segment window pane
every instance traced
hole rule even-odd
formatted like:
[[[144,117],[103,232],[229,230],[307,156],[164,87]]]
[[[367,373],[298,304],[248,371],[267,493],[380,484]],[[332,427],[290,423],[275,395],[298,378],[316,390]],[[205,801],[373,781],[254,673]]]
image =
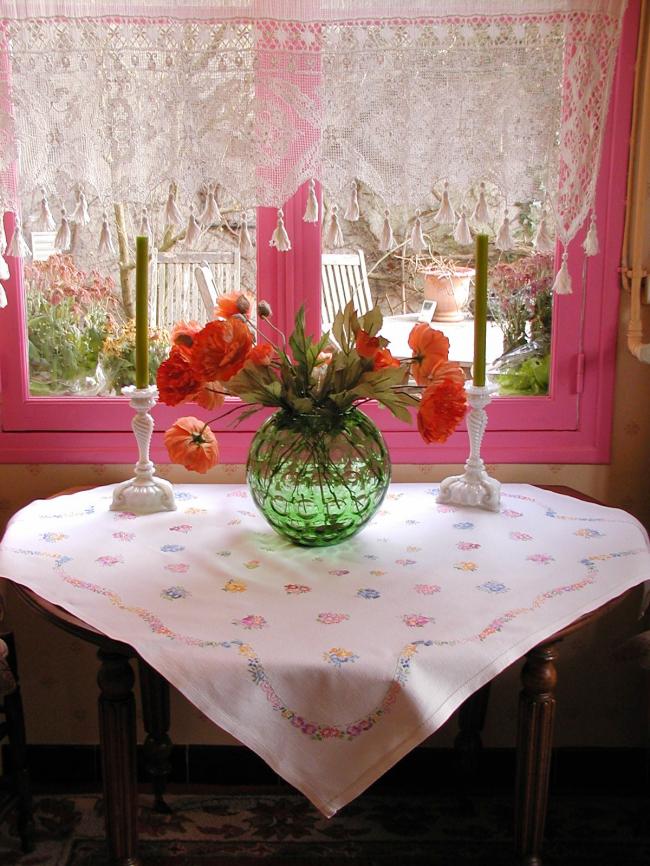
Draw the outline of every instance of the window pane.
[[[134,239],[140,228],[135,209],[124,207],[115,210],[115,222],[108,224],[116,254],[96,251],[102,227],[101,219],[94,218],[87,226],[71,224],[71,249],[63,254],[55,251],[55,232],[31,232],[33,260],[25,263],[26,321],[29,350],[29,383],[31,396],[118,396],[122,387],[134,383],[134,294],[135,290]],[[212,316],[218,294],[244,291],[255,296],[256,266],[254,254],[242,259],[239,253],[239,234],[242,216],[240,205],[225,198],[219,201],[222,223],[203,227],[192,251],[185,248],[185,228],[170,230],[152,225],[153,244],[149,288],[150,326],[150,379],[155,382],[156,370],[168,351],[170,331],[178,320],[206,323]],[[253,243],[255,236],[255,210],[247,213],[248,228]],[[197,194],[195,211],[201,213],[202,196]],[[127,239],[121,246],[117,240],[121,235]]]
[[[450,342],[450,359],[459,362],[469,374],[473,356],[473,310],[474,244],[460,246],[452,237],[453,226],[436,224],[437,203],[420,216],[427,251],[415,253],[410,244],[414,214],[406,208],[392,210],[390,220],[396,244],[390,252],[379,251],[385,212],[370,190],[360,185],[360,219],[356,222],[341,220],[346,247],[323,251],[323,329],[327,328],[334,315],[351,296],[362,313],[365,305],[378,303],[385,319],[382,334],[391,340],[391,352],[399,357],[409,356],[408,335],[415,322],[426,321],[446,334]],[[551,291],[554,275],[554,255],[535,253],[533,242],[542,213],[540,202],[528,202],[511,209],[512,250],[503,253],[490,243],[489,278],[489,317],[487,331],[487,363],[503,394],[528,396],[548,393],[552,304]],[[337,203],[325,198],[326,213]],[[496,236],[499,225],[490,226],[491,237]]]

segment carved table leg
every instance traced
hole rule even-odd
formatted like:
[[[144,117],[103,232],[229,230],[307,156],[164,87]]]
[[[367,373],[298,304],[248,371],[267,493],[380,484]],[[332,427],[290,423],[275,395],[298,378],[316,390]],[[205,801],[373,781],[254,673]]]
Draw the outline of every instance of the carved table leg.
[[[135,706],[133,691],[134,676],[127,655],[119,651],[99,648],[98,653],[101,665],[97,680],[100,688],[99,708],[100,736],[105,807],[105,822],[111,866],[139,866],[140,862],[137,858],[137,822],[136,749]]]
[[[171,810],[163,798],[167,779],[171,770],[170,757],[172,746],[168,733],[170,723],[169,686],[166,680],[154,669],[143,660],[139,659],[139,668],[144,728],[147,734],[144,746],[145,765],[148,773],[152,776],[154,793],[154,809],[159,812],[168,814]]]
[[[477,774],[479,755],[482,747],[481,734],[485,721],[487,710],[491,683],[487,684],[470,696],[462,705],[459,712],[459,730],[454,742],[454,748],[456,753],[458,788],[461,796],[465,796],[468,790],[470,780]]]
[[[16,681],[16,689],[4,697],[4,708],[6,720],[6,728],[9,744],[13,779],[18,802],[17,817],[17,827],[24,853],[33,852],[35,831],[30,779],[27,766],[25,726],[22,701],[12,634],[4,634],[3,637],[9,649],[8,659]]]
[[[554,693],[557,677],[554,663],[557,658],[557,644],[549,644],[536,647],[527,654],[527,660],[522,671],[522,690],[520,694],[517,751],[517,773],[515,803],[515,845],[517,854],[523,866],[542,866],[541,853],[545,823],[552,744],[555,703]]]

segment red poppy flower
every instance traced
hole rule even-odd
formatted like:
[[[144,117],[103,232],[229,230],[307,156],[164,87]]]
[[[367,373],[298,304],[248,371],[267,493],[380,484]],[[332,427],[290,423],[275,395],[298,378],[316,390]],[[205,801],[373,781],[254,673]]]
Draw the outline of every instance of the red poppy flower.
[[[185,349],[174,345],[171,350],[169,357],[160,364],[157,374],[157,384],[160,401],[168,405],[173,406],[190,401],[202,385],[193,368]]]
[[[419,432],[425,442],[444,442],[454,431],[464,416],[466,409],[466,395],[462,385],[449,379],[444,379],[440,383],[430,386],[424,391],[417,414],[417,423]]]
[[[380,341],[378,337],[372,337],[366,332],[362,330],[359,330],[356,336],[356,350],[359,356],[366,358],[373,358],[375,354],[380,348]]]
[[[199,379],[211,382],[215,380],[226,381],[236,374],[242,367],[251,349],[253,340],[251,332],[245,321],[235,317],[220,319],[208,323],[195,338],[193,352],[193,367]]]

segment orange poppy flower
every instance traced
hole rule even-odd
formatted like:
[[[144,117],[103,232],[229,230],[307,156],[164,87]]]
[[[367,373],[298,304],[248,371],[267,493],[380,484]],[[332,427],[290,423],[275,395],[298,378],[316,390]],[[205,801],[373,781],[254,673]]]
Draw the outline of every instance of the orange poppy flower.
[[[157,374],[157,385],[160,401],[168,405],[173,406],[190,401],[202,385],[189,361],[187,350],[175,345],[171,350],[169,357],[160,364]]]
[[[414,326],[409,335],[409,345],[413,352],[413,359],[411,367],[413,377],[418,385],[427,385],[433,367],[439,360],[448,360],[449,348],[449,339],[440,331],[432,328],[426,323],[419,323]]]
[[[378,337],[372,337],[366,332],[362,330],[359,330],[356,335],[356,343],[355,347],[359,356],[366,358],[373,358],[375,354],[380,348],[380,341]]]
[[[249,311],[251,305],[249,300],[244,293],[230,293],[219,296],[215,310],[215,316],[227,318],[240,314],[246,315]]]
[[[186,322],[180,321],[174,327],[171,333],[171,345],[178,347],[189,359],[191,351],[196,334],[202,329],[202,325],[195,321]]]
[[[258,366],[270,366],[276,354],[273,346],[268,343],[261,343],[252,348],[248,356],[247,360]]]
[[[192,358],[194,370],[201,380],[211,382],[215,380],[227,381],[241,369],[251,349],[253,340],[251,332],[245,321],[235,317],[220,319],[208,323],[195,338]]]
[[[436,385],[446,379],[463,386],[465,381],[465,375],[461,367],[456,363],[443,360],[439,360],[432,365],[427,384],[430,385]]]
[[[454,431],[464,416],[466,409],[466,398],[464,388],[461,384],[450,379],[443,379],[440,383],[427,387],[421,399],[417,415],[417,423],[420,434],[425,442],[444,442]]]
[[[388,367],[399,367],[400,363],[398,359],[393,356],[387,348],[383,348],[378,350],[374,355],[373,360],[373,370],[377,370]]]
[[[209,426],[195,417],[188,416],[179,419],[165,432],[164,439],[169,455],[173,463],[182,465],[189,470],[196,471],[203,474],[218,463],[219,457],[219,450],[217,441]]]
[[[208,383],[201,388],[193,395],[192,400],[205,409],[212,410],[221,406],[224,402],[225,396],[222,392],[221,382]]]

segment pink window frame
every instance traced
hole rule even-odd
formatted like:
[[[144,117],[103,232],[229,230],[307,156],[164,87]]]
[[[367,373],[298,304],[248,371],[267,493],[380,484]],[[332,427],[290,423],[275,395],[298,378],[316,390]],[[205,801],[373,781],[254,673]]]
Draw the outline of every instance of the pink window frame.
[[[583,233],[572,242],[569,259],[574,294],[554,299],[551,392],[547,397],[498,398],[489,406],[489,422],[483,449],[484,458],[491,463],[604,463],[609,462],[612,418],[619,291],[618,271],[623,230],[628,146],[640,0],[631,0],[626,11],[605,136],[595,204],[602,251],[588,260],[582,254]],[[2,396],[0,411],[0,463],[120,463],[134,460],[134,446],[130,425],[132,413],[124,398],[35,398],[28,395],[27,366],[23,296],[22,268],[9,258],[11,276],[5,285],[9,303],[0,313],[0,361]],[[296,308],[305,301],[308,326],[316,334],[320,323],[320,232],[318,226],[302,222],[307,189],[303,186],[285,206],[285,223],[294,246],[290,253],[280,253],[267,245],[276,221],[275,209],[259,208],[257,221],[258,251],[257,267],[259,292],[274,308],[274,320],[284,331],[290,330]],[[394,463],[457,463],[467,459],[467,437],[463,426],[443,445],[425,446],[414,428],[397,421],[387,411],[371,406],[367,411],[382,427]],[[252,434],[259,426],[261,414],[248,419],[235,429],[216,423],[224,463],[244,463]],[[207,416],[197,407],[173,408],[160,405],[153,410],[156,423],[151,455],[156,462],[168,462],[161,432],[182,413]],[[583,308],[581,287],[584,267],[587,281],[586,303]],[[11,237],[12,217],[5,217],[6,236]]]

